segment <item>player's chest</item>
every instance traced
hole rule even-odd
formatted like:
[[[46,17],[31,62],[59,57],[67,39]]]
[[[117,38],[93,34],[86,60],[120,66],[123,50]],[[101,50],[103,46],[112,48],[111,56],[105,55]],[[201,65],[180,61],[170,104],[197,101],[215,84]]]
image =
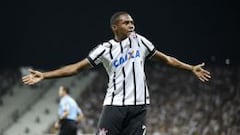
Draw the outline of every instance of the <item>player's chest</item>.
[[[130,46],[130,44],[117,44],[119,45],[115,45],[111,48],[109,48],[108,52],[104,59],[105,59],[106,63],[108,63],[108,65],[113,67],[116,68],[120,67],[127,64],[131,62],[135,62],[142,61],[141,47],[135,45]]]

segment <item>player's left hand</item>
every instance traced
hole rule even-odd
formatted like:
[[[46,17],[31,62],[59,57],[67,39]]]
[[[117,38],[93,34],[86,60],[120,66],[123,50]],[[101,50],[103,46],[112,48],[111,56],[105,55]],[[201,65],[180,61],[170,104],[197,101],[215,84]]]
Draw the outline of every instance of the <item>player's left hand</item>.
[[[77,119],[77,123],[79,123],[84,120],[85,116],[84,118],[84,115],[80,114],[82,115],[79,115]]]
[[[199,79],[203,82],[208,81],[209,81],[209,80],[211,77],[210,72],[202,68],[205,64],[206,63],[201,63],[203,64],[199,64],[195,66],[194,65],[192,70],[193,72],[198,78]]]

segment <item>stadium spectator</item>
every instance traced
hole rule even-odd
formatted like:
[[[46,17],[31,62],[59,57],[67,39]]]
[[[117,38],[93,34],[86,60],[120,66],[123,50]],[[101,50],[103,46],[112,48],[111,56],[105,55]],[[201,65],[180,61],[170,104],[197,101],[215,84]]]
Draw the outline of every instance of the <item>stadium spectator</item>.
[[[214,76],[211,82],[204,85],[195,78],[186,72],[180,73],[179,71],[160,64],[153,63],[149,64],[152,68],[146,67],[146,72],[150,89],[151,100],[152,104],[151,103],[147,117],[148,134],[153,135],[235,135],[240,133],[240,107],[239,88],[240,84],[238,72],[240,69],[235,68],[214,66],[209,68]],[[81,103],[83,109],[86,116],[86,124],[80,128],[85,128],[84,132],[88,133],[95,130],[102,106],[103,96],[105,94],[106,82],[107,78],[96,78],[94,87],[92,84],[79,96],[78,102]],[[100,77],[105,76],[103,71],[99,71]],[[174,75],[178,73],[178,76]]]

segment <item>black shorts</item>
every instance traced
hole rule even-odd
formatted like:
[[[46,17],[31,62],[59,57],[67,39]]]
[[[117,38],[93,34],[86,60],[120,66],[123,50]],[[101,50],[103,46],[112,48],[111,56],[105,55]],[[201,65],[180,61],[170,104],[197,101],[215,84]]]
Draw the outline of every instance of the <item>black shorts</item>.
[[[59,135],[77,135],[77,122],[72,120],[64,119],[65,120],[61,120],[60,125],[60,130]]]
[[[97,135],[145,135],[146,133],[146,121],[147,105],[138,105],[136,106],[104,106],[102,111],[98,125]]]

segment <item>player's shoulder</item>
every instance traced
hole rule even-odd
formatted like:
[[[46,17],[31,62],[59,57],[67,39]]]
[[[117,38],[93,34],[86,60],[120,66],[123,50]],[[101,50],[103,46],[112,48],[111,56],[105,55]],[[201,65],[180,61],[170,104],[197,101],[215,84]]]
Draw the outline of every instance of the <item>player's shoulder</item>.
[[[99,45],[104,48],[107,49],[107,48],[111,48],[112,42],[111,44],[111,40],[104,40],[106,41],[102,41]]]
[[[146,37],[141,34],[137,33],[135,33],[135,36],[140,39],[144,40],[148,39]]]
[[[90,53],[97,51],[98,52],[99,51],[103,51],[108,49],[111,48],[111,44],[110,41],[112,40],[105,40],[101,42],[100,42],[92,49],[91,49]]]
[[[99,48],[104,49],[108,47],[109,45],[107,41],[105,41],[98,43],[93,49],[93,50],[97,48]]]

